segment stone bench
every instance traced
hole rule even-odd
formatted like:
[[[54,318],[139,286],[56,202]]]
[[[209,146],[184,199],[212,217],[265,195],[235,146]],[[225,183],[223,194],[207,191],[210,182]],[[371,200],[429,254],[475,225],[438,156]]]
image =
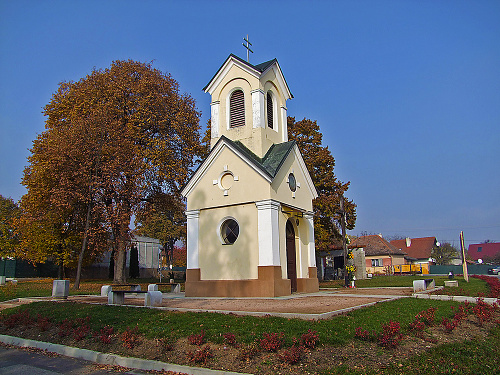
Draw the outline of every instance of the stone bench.
[[[125,294],[142,294],[145,296],[144,301],[144,306],[148,307],[149,306],[160,306],[162,302],[162,293],[158,291],[148,291],[126,290],[110,290],[108,296],[108,304],[123,305],[125,301]]]
[[[138,284],[113,284],[109,285],[103,285],[101,288],[101,296],[105,297],[109,295],[109,294],[113,289],[114,288],[119,288],[130,287],[130,290],[135,291],[141,291],[141,286]]]
[[[425,291],[429,289],[434,289],[435,287],[435,283],[434,279],[423,279],[421,280],[414,280],[413,283],[413,289],[414,293]]]
[[[458,281],[456,280],[445,280],[444,282],[444,286],[447,287],[458,287]]]
[[[180,283],[158,283],[154,284],[149,284],[148,287],[148,291],[158,291],[159,289],[160,288],[164,286],[169,286],[171,287],[170,290],[171,293],[180,293],[181,291],[181,287]]]

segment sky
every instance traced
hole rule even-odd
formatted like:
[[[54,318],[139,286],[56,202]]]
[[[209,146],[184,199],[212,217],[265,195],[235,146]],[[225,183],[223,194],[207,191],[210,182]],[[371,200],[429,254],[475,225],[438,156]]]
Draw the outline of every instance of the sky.
[[[487,240],[500,242],[500,1],[423,0],[249,1],[168,1],[93,0],[51,1],[0,0],[0,195],[18,200],[26,191],[20,183],[33,141],[44,129],[43,109],[62,81],[77,81],[96,69],[109,67],[112,61],[128,59],[153,63],[153,67],[170,74],[179,82],[181,90],[195,98],[203,126],[210,117],[210,95],[201,91],[231,52],[246,59],[243,39],[248,34],[254,52],[249,63],[256,64],[277,58],[294,98],[287,102],[288,116],[317,120],[324,140],[336,161],[335,174],[342,181],[351,181],[346,196],[357,204],[357,224],[350,234],[374,233],[386,236],[433,237],[459,247],[459,233],[463,230],[466,245]]]

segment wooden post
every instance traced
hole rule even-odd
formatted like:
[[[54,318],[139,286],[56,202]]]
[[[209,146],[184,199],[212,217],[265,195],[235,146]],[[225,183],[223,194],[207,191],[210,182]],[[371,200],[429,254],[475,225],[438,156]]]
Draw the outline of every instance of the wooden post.
[[[460,241],[462,253],[462,260],[463,272],[464,278],[466,282],[469,282],[467,265],[465,257],[465,251],[464,238],[463,231],[461,231],[460,234]]]

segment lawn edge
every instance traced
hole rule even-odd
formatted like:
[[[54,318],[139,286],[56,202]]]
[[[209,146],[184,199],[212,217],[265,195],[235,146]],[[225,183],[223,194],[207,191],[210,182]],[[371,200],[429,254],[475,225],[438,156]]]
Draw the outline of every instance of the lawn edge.
[[[36,348],[47,352],[56,353],[68,357],[80,359],[104,365],[111,365],[124,367],[139,370],[169,371],[192,375],[202,375],[206,374],[221,375],[251,375],[249,374],[209,369],[174,364],[132,357],[126,357],[109,353],[105,353],[58,344],[51,343],[5,335],[0,335],[0,342],[17,347],[26,348]]]

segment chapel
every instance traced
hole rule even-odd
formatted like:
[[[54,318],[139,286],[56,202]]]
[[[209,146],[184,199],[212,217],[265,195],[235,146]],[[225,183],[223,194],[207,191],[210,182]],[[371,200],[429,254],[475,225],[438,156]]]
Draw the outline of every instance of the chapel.
[[[285,296],[295,292],[315,292],[319,290],[316,265],[312,200],[318,196],[296,142],[288,140],[286,100],[293,98],[276,58],[255,66],[231,53],[203,90],[211,96],[211,150],[181,192],[187,201],[187,262],[185,295],[192,297],[270,297]]]

